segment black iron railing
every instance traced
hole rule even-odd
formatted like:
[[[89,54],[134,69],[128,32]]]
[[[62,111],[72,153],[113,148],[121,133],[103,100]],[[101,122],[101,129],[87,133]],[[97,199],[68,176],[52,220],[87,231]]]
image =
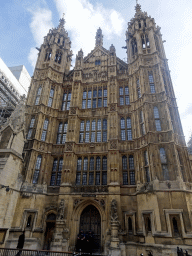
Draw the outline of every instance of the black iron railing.
[[[75,255],[71,252],[64,252],[56,251],[38,250],[31,250],[21,249],[23,250],[8,248],[0,248],[0,256],[70,256]]]

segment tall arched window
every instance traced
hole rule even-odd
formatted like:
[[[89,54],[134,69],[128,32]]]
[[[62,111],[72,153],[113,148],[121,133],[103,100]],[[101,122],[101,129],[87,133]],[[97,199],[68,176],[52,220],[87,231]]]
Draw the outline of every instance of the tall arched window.
[[[57,144],[65,144],[66,140],[67,130],[68,126],[68,122],[66,122],[63,124],[64,123],[59,123],[58,131],[57,136]]]
[[[56,61],[59,65],[61,63],[62,57],[62,52],[58,50],[57,51],[55,57],[55,63]]]
[[[122,162],[123,176],[123,185],[128,185],[128,172],[127,161],[127,157],[125,156],[122,157]]]
[[[48,107],[51,107],[52,105],[54,94],[54,90],[55,89],[51,88],[48,102]]]
[[[156,107],[153,108],[154,112],[154,114],[156,129],[156,131],[161,131],[161,124],[159,114],[158,108]]]
[[[46,139],[46,137],[48,126],[49,120],[47,119],[46,118],[44,122],[43,129],[41,139],[43,141],[47,140]]]
[[[132,50],[132,55],[134,56],[137,52],[137,43],[136,38],[133,38],[131,42]]]
[[[129,90],[128,86],[124,86],[126,87],[120,87],[119,90],[119,100],[120,106],[124,105],[128,105],[130,104],[129,95]]]
[[[103,136],[102,140],[103,142],[107,142],[107,119],[103,119],[103,131],[102,129]]]
[[[142,46],[143,49],[150,48],[150,46],[149,39],[147,34],[143,34],[142,36],[141,34]]]
[[[150,178],[149,167],[149,163],[147,150],[145,151],[144,152],[144,164],[145,172],[146,182],[150,182]]]
[[[134,160],[133,155],[130,155],[129,158],[129,168],[130,172],[129,170],[130,181],[130,185],[135,185],[135,177],[134,164]]]
[[[128,157],[124,155],[122,158],[122,164],[123,180],[123,185],[135,185],[135,175],[134,164],[134,160],[133,155],[129,155]],[[128,168],[127,159],[129,160],[129,166]],[[129,177],[129,182],[128,179],[128,175]]]
[[[42,89],[41,85],[38,89],[35,102],[35,105],[38,105],[39,103],[42,90]]]
[[[33,184],[36,184],[38,182],[39,174],[41,166],[42,156],[40,155],[39,154],[36,161],[35,172],[34,170],[33,180]]]
[[[130,216],[128,219],[128,232],[131,233],[132,233],[133,229],[132,224],[132,220]]]
[[[27,139],[31,139],[32,134],[35,122],[35,117],[32,117],[31,120],[28,132],[27,137]]]
[[[140,114],[140,123],[141,131],[141,135],[145,135],[145,131],[144,118],[143,112],[141,109]]]
[[[83,158],[78,158],[77,163],[76,185],[84,185],[84,186],[88,184],[89,185],[107,185],[107,158],[106,156],[100,157],[101,156],[96,156],[94,157],[89,157],[91,158],[85,157],[82,159]],[[83,167],[82,165],[83,162]],[[81,178],[82,176],[82,180]]]
[[[65,110],[69,110],[70,108],[71,94],[71,93],[69,90],[68,92],[64,92],[63,97],[62,106],[61,110],[64,111]]]
[[[58,164],[58,159],[54,159],[53,163],[52,172],[50,185],[53,186],[60,186],[61,181],[61,177],[63,162],[63,158],[61,158],[60,157],[59,162]]]
[[[44,61],[49,61],[51,59],[51,55],[52,51],[51,49],[47,49],[46,52]]]
[[[172,218],[173,230],[174,236],[178,236],[179,234],[178,224],[177,221],[176,217],[174,217]]]
[[[165,150],[164,148],[160,148],[159,150],[160,154],[161,166],[162,166],[163,176],[165,180],[169,180],[169,176],[168,167],[167,159],[166,155]]]
[[[138,99],[141,98],[141,93],[140,86],[139,79],[137,79],[137,93]]]
[[[150,86],[150,91],[153,95],[156,91],[155,90],[154,78],[153,77],[153,72],[152,71],[148,73],[149,82]]]

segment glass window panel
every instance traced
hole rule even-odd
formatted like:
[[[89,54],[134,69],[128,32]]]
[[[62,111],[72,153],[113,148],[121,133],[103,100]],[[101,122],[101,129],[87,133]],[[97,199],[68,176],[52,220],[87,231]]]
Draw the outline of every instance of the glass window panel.
[[[102,172],[102,185],[107,185],[107,172]]]
[[[66,110],[66,102],[63,102],[62,105],[61,111],[62,109],[62,111]]]
[[[140,116],[141,122],[145,122],[144,121],[143,111],[140,111]]]
[[[93,98],[96,98],[97,96],[97,90],[93,90]]]
[[[102,98],[99,98],[98,101],[98,108],[102,107]]]
[[[68,95],[68,101],[72,100],[71,99],[71,92],[69,92]]]
[[[56,177],[56,173],[52,173],[51,177],[50,186],[54,186],[55,184]]]
[[[99,89],[98,92],[98,97],[102,97],[102,89]]]
[[[165,180],[169,180],[170,179],[169,176],[169,172],[166,164],[162,164],[163,176]]]
[[[160,150],[160,159],[162,164],[166,164],[167,162],[167,160],[165,150],[164,148],[160,148],[159,152]]]
[[[106,97],[103,101],[103,107],[107,107],[107,100]]]
[[[33,129],[29,129],[27,137],[27,139],[30,139],[32,134]]]
[[[149,163],[148,159],[148,155],[147,151],[144,151],[144,155],[145,165],[148,165]]]
[[[103,131],[103,142],[107,142],[107,131]]]
[[[157,131],[161,131],[161,125],[160,120],[155,120],[156,130]]]
[[[139,86],[139,79],[137,79],[137,86]]]
[[[134,159],[132,155],[130,155],[129,158],[129,169],[131,169],[129,170],[134,169]]]
[[[127,118],[127,129],[131,129],[131,119],[129,118]]]
[[[154,83],[153,74],[149,73],[149,83]]]
[[[89,174],[89,185],[93,185],[94,183],[94,174],[95,173],[91,172]]]
[[[135,173],[136,172],[132,171],[130,173],[130,185],[135,185]]]
[[[90,131],[90,121],[88,119],[86,122],[86,131]]]
[[[61,173],[60,171],[57,175],[57,177],[56,186],[60,186],[61,182]]]
[[[92,171],[94,170],[94,157],[91,157],[90,160],[90,165],[89,170]]]
[[[149,171],[149,167],[145,167],[145,171],[146,179],[147,182],[150,182],[150,176]]]
[[[154,115],[155,119],[159,119],[159,112],[157,107],[154,107]]]
[[[125,130],[121,130],[121,140],[125,140],[126,138],[125,134]]]
[[[107,157],[103,157],[102,168],[102,170],[107,170]]]
[[[103,130],[107,130],[107,120],[105,119],[103,119]]]
[[[95,132],[91,132],[91,142],[95,142]]]
[[[132,140],[132,133],[131,129],[129,130],[127,130],[127,140]]]
[[[121,118],[121,129],[125,129],[125,119],[123,118]]]
[[[85,156],[84,161],[83,170],[86,171],[88,170],[88,158],[86,157]]]
[[[39,170],[35,170],[33,178],[33,184],[37,184],[39,176]]]
[[[123,185],[128,185],[128,172],[126,171],[127,172],[123,172]]]
[[[47,130],[48,126],[48,122],[50,122],[46,119],[44,122],[44,124],[43,129],[46,130]]]
[[[123,95],[123,87],[120,87],[119,90],[119,95]]]
[[[96,108],[96,99],[93,99],[93,106],[91,107]]]
[[[127,85],[125,88],[125,95],[129,95],[129,89]]]
[[[42,133],[41,140],[44,141],[45,141],[47,131],[43,131]]]
[[[83,99],[86,99],[87,95],[87,92],[85,90],[83,93]]]
[[[57,164],[58,160],[56,159],[54,159],[53,163],[52,172],[56,172],[57,168]]]
[[[60,144],[61,142],[61,136],[63,135],[59,134],[57,136],[57,144]]]
[[[64,93],[63,97],[63,101],[66,101],[67,97],[67,93]]]
[[[67,133],[68,122],[67,124],[67,121],[64,125],[64,133]]]
[[[140,88],[137,88],[138,98],[141,98],[141,93]]]
[[[62,170],[63,163],[63,159],[62,157],[59,161],[58,173],[59,172],[63,171]]]
[[[91,99],[92,97],[92,91],[90,89],[88,92],[88,99]]]
[[[145,129],[144,124],[141,124],[141,127],[142,135],[146,134],[145,133]]]
[[[86,107],[86,100],[83,100],[82,103],[82,109],[85,109]]]
[[[33,128],[34,127],[35,119],[36,118],[32,118],[30,124],[30,128]]]
[[[62,140],[62,144],[65,144],[66,140],[66,134],[63,134]]]
[[[96,178],[95,185],[100,185],[100,172],[96,172]]]
[[[88,143],[89,143],[89,132],[86,132],[85,135],[85,142]]]
[[[125,96],[125,104],[128,105],[130,104],[129,96]]]
[[[81,171],[82,159],[80,158],[78,158],[77,163],[77,170],[80,171]]]
[[[62,133],[63,124],[61,123],[59,124],[58,133]]]
[[[91,130],[94,131],[95,131],[96,127],[96,121],[94,120],[93,119],[92,124]]]
[[[97,157],[96,160],[96,170],[100,170],[101,168],[100,169],[101,165],[101,162],[100,157]]]
[[[150,85],[150,89],[151,93],[155,93],[155,86],[154,85]]]
[[[49,98],[48,103],[48,107],[51,107],[52,105],[52,103],[53,99],[51,98]]]
[[[37,95],[41,95],[42,87],[39,87],[37,93]]]
[[[67,106],[66,110],[69,110],[70,108],[70,101],[67,102]]]
[[[84,121],[81,121],[80,127],[80,131],[84,131]]]
[[[81,179],[81,173],[77,173],[76,176],[76,185],[80,185]]]
[[[120,99],[120,105],[124,105],[124,97],[121,96]]]
[[[128,157],[124,156],[122,158],[122,166],[123,170],[127,170],[127,158]]]
[[[107,97],[107,89],[104,89],[103,92],[104,97]]]
[[[37,158],[36,165],[35,169],[40,169],[42,157],[39,155]]]
[[[79,142],[82,143],[83,143],[83,141],[84,133],[80,133]]]
[[[91,101],[92,100],[88,99],[87,104],[87,108],[91,108]]]
[[[101,130],[101,119],[98,119],[97,124],[97,130]]]
[[[101,131],[97,132],[97,142],[101,142],[101,132],[99,132]]]
[[[35,105],[38,105],[40,100],[40,96],[37,96],[36,98]]]
[[[54,95],[54,89],[51,89],[50,92],[50,97],[53,97]]]

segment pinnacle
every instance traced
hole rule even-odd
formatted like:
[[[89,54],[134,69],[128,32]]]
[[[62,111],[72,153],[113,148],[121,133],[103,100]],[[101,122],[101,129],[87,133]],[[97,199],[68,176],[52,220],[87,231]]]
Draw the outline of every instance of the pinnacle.
[[[64,29],[65,20],[64,17],[65,14],[63,12],[63,17],[59,20],[59,24],[58,28]]]

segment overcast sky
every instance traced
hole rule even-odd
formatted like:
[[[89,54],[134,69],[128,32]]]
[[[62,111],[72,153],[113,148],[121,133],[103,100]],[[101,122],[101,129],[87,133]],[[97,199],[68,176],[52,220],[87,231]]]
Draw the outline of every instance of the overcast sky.
[[[117,56],[123,60],[126,60],[126,51],[120,47],[125,46],[125,32],[127,28],[127,24],[134,15],[136,2],[135,0],[39,0],[7,0],[5,1],[1,0],[0,31],[0,56],[8,66],[24,65],[32,77],[37,55],[37,51],[34,47],[40,47],[44,37],[50,28],[58,26],[58,23],[64,11],[66,23],[65,26],[68,32],[72,42],[72,49],[74,54],[73,61],[78,50],[82,48],[85,56],[94,48],[95,42],[95,36],[97,28],[101,26],[104,36],[104,46],[107,50],[112,43],[116,48]],[[156,22],[161,28],[161,32],[166,43],[164,44],[166,55],[168,59],[174,88],[184,131],[187,142],[192,131],[192,84],[191,80],[192,68],[191,62],[192,58],[192,0],[138,0],[142,7],[142,10],[154,17]]]

